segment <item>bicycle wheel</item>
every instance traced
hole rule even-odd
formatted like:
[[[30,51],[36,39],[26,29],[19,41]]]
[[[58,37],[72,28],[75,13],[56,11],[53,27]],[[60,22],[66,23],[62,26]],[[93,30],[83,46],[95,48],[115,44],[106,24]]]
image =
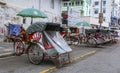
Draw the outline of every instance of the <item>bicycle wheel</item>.
[[[14,46],[13,44],[14,48],[14,52],[16,56],[19,56],[23,54],[24,50],[24,44],[20,39],[16,39],[14,42]]]
[[[105,43],[105,42],[104,38],[100,37],[98,37],[97,40],[97,44],[100,44],[98,45],[103,44]]]
[[[95,39],[93,38],[88,38],[87,40],[87,44],[91,46],[97,46],[97,43]]]
[[[42,62],[44,59],[44,55],[43,51],[38,44],[32,44],[28,47],[27,52],[27,54],[29,61],[33,64],[37,65],[41,63],[42,63]]]
[[[78,45],[80,42],[80,41],[79,37],[75,36],[70,40],[72,41],[74,45]]]

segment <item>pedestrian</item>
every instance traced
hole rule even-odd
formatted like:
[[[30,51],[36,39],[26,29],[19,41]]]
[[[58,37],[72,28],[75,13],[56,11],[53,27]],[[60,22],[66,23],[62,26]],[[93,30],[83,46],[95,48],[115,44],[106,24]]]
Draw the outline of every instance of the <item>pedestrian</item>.
[[[77,27],[75,32],[77,36],[79,33],[79,29]]]

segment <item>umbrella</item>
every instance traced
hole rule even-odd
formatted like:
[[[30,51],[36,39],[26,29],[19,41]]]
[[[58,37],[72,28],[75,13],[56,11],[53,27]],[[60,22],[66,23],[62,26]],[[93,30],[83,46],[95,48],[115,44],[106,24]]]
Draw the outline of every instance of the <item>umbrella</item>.
[[[46,15],[41,11],[37,9],[33,8],[28,8],[26,9],[25,9],[21,11],[17,14],[18,16],[27,17],[31,17],[32,21],[31,19],[31,25],[33,21],[33,18],[47,18],[47,15]]]
[[[85,22],[79,22],[74,25],[78,26],[87,27],[91,27],[91,25],[89,23]]]
[[[91,27],[91,25],[89,23],[85,22],[79,22],[75,24],[78,26],[82,26]]]

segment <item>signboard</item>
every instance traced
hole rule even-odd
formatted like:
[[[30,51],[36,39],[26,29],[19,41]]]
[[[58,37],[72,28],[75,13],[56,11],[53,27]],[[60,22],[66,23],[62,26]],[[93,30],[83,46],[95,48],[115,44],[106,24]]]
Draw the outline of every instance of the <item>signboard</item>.
[[[117,21],[117,17],[111,17],[111,22],[110,26],[112,27],[116,27],[116,23],[119,23]]]
[[[103,23],[103,13],[99,13],[99,23]]]
[[[71,25],[73,26],[78,22],[80,21],[80,11],[72,7],[68,7],[68,26],[72,26]]]

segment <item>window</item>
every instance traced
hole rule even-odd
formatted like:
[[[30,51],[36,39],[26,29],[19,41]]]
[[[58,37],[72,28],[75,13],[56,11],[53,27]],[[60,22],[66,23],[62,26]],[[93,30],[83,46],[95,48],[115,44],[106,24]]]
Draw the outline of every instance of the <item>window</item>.
[[[78,5],[80,5],[80,2],[78,2]]]
[[[95,1],[94,5],[97,6],[99,5],[99,2],[97,1]]]
[[[103,21],[105,21],[105,19],[107,18],[103,17]]]
[[[106,13],[106,9],[104,7],[103,12],[104,13]]]
[[[67,6],[67,3],[64,3],[64,6]]]
[[[98,29],[98,26],[96,26],[96,29]]]
[[[79,6],[80,4],[80,2],[78,1],[76,1],[76,6]]]
[[[106,1],[103,1],[103,6],[107,5],[106,4]]]
[[[95,9],[94,12],[94,14],[98,14],[99,10],[98,12],[98,9]]]
[[[80,1],[81,7],[84,3],[84,1]]]
[[[51,5],[50,6],[53,10],[54,8],[54,0],[51,0]]]
[[[74,6],[74,2],[72,2],[72,6]]]
[[[84,13],[84,11],[82,9],[80,14],[83,15]]]
[[[71,3],[69,3],[69,6],[71,6]]]
[[[90,10],[89,9],[89,14],[91,14]]]
[[[76,1],[76,6],[80,5],[80,2],[78,1]]]

